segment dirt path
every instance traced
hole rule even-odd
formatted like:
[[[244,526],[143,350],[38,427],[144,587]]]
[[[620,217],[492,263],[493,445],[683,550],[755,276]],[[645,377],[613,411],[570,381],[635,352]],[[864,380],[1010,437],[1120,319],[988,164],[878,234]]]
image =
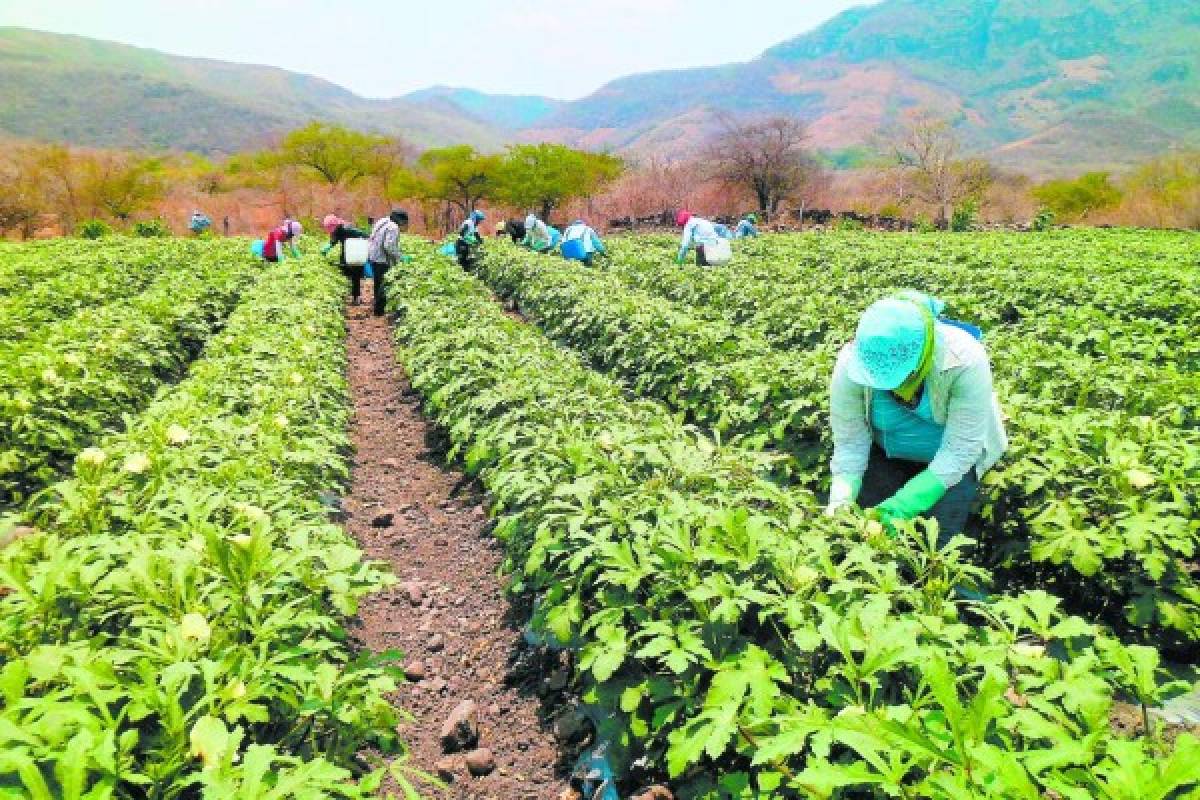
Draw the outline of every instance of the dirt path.
[[[536,653],[523,646],[520,625],[526,615],[511,609],[497,576],[502,553],[489,532],[475,486],[463,482],[461,474],[443,468],[433,446],[438,433],[421,415],[417,398],[407,392],[407,378],[395,363],[387,321],[371,316],[370,288],[364,285],[364,305],[348,307],[349,378],[355,410],[352,432],[356,453],[351,492],[344,502],[348,528],[371,557],[390,563],[401,582],[399,588],[364,602],[358,636],[371,650],[402,649],[416,682],[401,688],[398,703],[417,719],[403,731],[416,767],[453,778],[448,791],[437,796],[465,800],[557,800],[567,788],[568,758],[561,752],[541,699],[554,681]],[[480,739],[475,747],[491,750],[495,767],[481,778],[470,775],[466,766],[470,745],[447,757],[440,737],[447,718],[466,701],[475,701]]]

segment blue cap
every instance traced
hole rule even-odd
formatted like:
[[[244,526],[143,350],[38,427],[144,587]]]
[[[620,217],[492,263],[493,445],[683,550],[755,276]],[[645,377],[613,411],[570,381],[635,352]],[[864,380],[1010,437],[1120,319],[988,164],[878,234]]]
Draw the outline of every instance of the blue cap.
[[[482,211],[476,210],[472,212],[472,218],[477,221],[481,221],[486,219],[486,214]]]
[[[874,302],[863,314],[860,320],[848,364],[849,377],[857,384],[879,390],[892,390],[898,388],[919,367],[924,350],[926,333],[926,318],[920,307],[910,300],[891,297]]]

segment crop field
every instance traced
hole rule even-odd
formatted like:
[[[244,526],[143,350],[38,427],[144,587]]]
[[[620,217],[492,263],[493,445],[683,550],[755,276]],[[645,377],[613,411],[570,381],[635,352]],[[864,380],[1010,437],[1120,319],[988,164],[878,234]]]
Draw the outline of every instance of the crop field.
[[[318,260],[291,262],[286,293],[245,256],[246,242],[57,243],[0,250],[0,275],[53,261],[45,280],[56,280],[65,258],[76,270],[78,309],[65,303],[4,346],[0,370],[5,503],[21,518],[0,529],[0,798],[330,797],[370,796],[370,781],[349,784],[351,759],[367,746],[396,753],[398,713],[382,696],[394,686],[394,669],[350,652],[341,626],[360,598],[393,580],[367,562],[339,526],[331,525],[318,494],[344,481],[348,469],[341,278]],[[30,278],[2,297],[5,306],[42,308]]]
[[[1034,234],[795,234],[736,242],[734,263],[720,269],[671,265],[676,239],[650,235],[611,239],[611,257],[590,268],[495,241],[471,274],[415,237],[388,278],[392,352],[374,353],[348,339],[344,278],[313,256],[265,269],[248,258],[245,240],[103,240],[0,245],[0,798],[241,798],[476,797],[467,784],[439,785],[409,753],[403,655],[364,647],[353,633],[361,604],[397,585],[406,531],[396,529],[397,559],[381,564],[331,514],[340,495],[373,496],[354,479],[352,355],[400,365],[417,410],[440,431],[438,462],[474,480],[503,555],[502,576],[529,641],[571,668],[565,691],[588,715],[588,739],[618,776],[601,800],[631,797],[639,786],[666,784],[676,798],[1131,800],[1200,798],[1200,737],[1157,709],[1191,687],[1200,646],[1200,241],[1193,233],[1081,230]],[[828,385],[835,358],[868,303],[899,288],[919,288],[946,300],[948,315],[983,327],[1012,447],[986,479],[967,534],[939,550],[933,526],[902,523],[894,538],[858,515],[824,516],[829,460]],[[388,606],[397,618],[431,612],[415,600]]]

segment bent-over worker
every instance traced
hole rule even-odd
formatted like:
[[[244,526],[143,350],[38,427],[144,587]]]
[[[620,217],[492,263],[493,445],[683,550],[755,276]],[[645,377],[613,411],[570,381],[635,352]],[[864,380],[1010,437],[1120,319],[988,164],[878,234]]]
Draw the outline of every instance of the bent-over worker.
[[[296,244],[296,239],[304,232],[301,224],[288,218],[282,225],[270,231],[264,241],[262,254],[265,261],[275,263],[284,261],[283,244],[287,243],[293,258],[300,258],[300,253]]]
[[[748,213],[739,222],[733,234],[733,239],[751,238],[759,236],[759,232],[756,226],[758,219],[757,215],[753,213]]]
[[[350,224],[343,219],[333,214],[329,214],[322,220],[322,226],[330,237],[328,244],[323,247],[321,251],[322,255],[326,255],[335,247],[340,246],[339,265],[342,271],[350,279],[352,301],[354,305],[361,305],[361,282],[364,275],[365,264],[353,265],[347,263],[345,248],[345,242],[350,239],[368,239],[368,234]]]
[[[594,229],[581,219],[577,219],[563,232],[562,243],[560,252],[563,257],[569,260],[577,260],[588,266],[592,265],[596,253],[606,255],[606,250],[602,241]]]
[[[404,256],[399,246],[399,235],[409,226],[409,215],[404,209],[396,208],[391,211],[389,215],[376,221],[369,236],[368,257],[373,275],[373,284],[374,300],[373,312],[375,316],[382,316],[386,310],[386,291],[384,279],[389,269],[402,261],[408,262],[411,257]]]
[[[941,545],[963,530],[983,475],[994,466],[1008,447],[987,349],[966,325],[939,318],[945,304],[920,292],[908,291],[874,302],[861,317],[854,340],[842,349],[832,377],[831,415],[834,443],[829,514],[856,501],[891,529],[893,522],[927,515],[938,521]]]
[[[477,259],[484,240],[479,232],[478,227],[486,218],[486,214],[479,210],[474,210],[467,217],[459,228],[458,236],[455,242],[455,251],[459,264],[464,268],[471,266]]]
[[[676,218],[676,225],[683,228],[683,232],[680,246],[676,259],[676,263],[683,264],[689,251],[694,247],[697,253],[696,262],[698,266],[707,266],[704,256],[704,247],[715,245],[719,237],[717,230],[711,221],[694,215],[688,211],[680,211]]]

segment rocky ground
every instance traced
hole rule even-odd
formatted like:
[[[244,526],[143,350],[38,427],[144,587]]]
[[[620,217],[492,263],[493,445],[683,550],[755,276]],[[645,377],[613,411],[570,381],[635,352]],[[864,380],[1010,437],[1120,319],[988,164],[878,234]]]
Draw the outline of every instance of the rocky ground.
[[[356,452],[351,490],[343,503],[349,529],[371,557],[389,563],[401,582],[397,588],[368,600],[361,609],[358,637],[372,650],[401,649],[411,681],[399,693],[396,702],[416,719],[402,731],[413,750],[413,766],[441,776],[450,786],[440,797],[505,800],[579,798],[567,784],[581,738],[565,700],[569,672],[555,655],[524,645],[522,627],[529,614],[506,600],[498,572],[502,554],[491,534],[477,487],[440,461],[438,433],[421,415],[418,398],[409,391],[404,373],[395,363],[387,320],[371,316],[369,295],[362,306],[349,307],[349,376],[355,407],[353,436]]]

